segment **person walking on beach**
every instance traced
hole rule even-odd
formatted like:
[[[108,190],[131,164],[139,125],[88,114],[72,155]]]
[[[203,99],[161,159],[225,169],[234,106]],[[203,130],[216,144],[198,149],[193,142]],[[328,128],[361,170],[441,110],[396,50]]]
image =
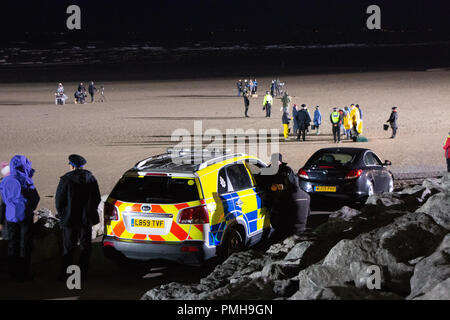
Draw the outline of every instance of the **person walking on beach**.
[[[72,264],[75,249],[80,242],[80,251],[79,264],[82,278],[86,279],[91,251],[92,230],[92,226],[99,223],[99,216],[97,210],[101,198],[97,180],[90,171],[83,169],[86,161],[82,156],[75,154],[71,154],[68,158],[70,167],[70,171],[60,178],[55,197],[55,203],[62,229],[63,251],[62,267],[58,278],[63,281],[66,277],[67,267]]]
[[[311,121],[309,114],[306,109],[306,105],[302,103],[301,108],[296,115],[297,120],[299,129],[297,137],[297,140],[300,141],[300,137],[302,137],[303,141],[305,141],[306,133]]]
[[[445,150],[445,154],[447,165],[447,172],[450,172],[450,133],[449,131],[447,138],[446,143],[443,148]]]
[[[398,117],[397,108],[395,105],[393,108],[392,106],[392,111],[390,116],[388,120],[385,122],[388,122],[390,125],[392,129],[392,136],[389,138],[394,139],[395,137],[397,132],[398,126]]]
[[[314,118],[313,122],[316,129],[316,135],[319,135],[320,133],[320,127],[322,119],[322,117],[321,113],[319,109],[319,106],[316,106],[315,109],[314,114]]]
[[[273,102],[273,98],[270,94],[269,91],[266,91],[266,95],[264,96],[263,103],[263,110],[267,111],[266,112],[266,117],[270,117],[271,115],[271,110]]]
[[[5,209],[5,216],[8,239],[8,270],[9,276],[14,280],[21,281],[27,281],[32,280],[31,267],[31,258],[33,242],[32,231],[34,214],[33,213],[40,201],[40,197],[34,185],[33,176],[35,171],[32,167],[32,163],[24,155],[15,155],[11,160],[9,166],[10,170],[10,174],[3,178],[0,184],[0,192],[3,205]]]
[[[243,95],[245,111],[245,117],[250,117],[248,116],[249,104],[250,106],[249,96],[250,94],[248,89],[246,88],[244,88]]]
[[[95,91],[98,91],[96,87],[95,88],[94,83],[95,82],[91,81],[88,88],[88,91],[91,97],[91,103],[94,103],[94,95]]]
[[[332,129],[334,141],[334,143],[340,143],[340,129],[342,122],[342,117],[338,110],[337,111],[337,107],[333,107],[333,110],[330,115],[330,121],[332,125]]]

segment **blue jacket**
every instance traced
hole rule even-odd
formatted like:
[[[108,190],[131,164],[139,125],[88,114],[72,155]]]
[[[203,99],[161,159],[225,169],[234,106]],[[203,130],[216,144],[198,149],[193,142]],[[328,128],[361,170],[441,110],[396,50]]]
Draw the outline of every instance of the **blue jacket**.
[[[316,126],[320,125],[322,121],[322,117],[320,112],[317,108],[314,112],[314,125]]]
[[[40,199],[33,182],[32,178],[34,171],[31,166],[31,162],[24,156],[20,155],[15,155],[10,162],[10,175],[3,179],[0,184],[0,191],[2,199],[5,205],[5,215],[7,221],[16,223],[26,220],[30,222],[33,218],[33,211],[35,210]]]

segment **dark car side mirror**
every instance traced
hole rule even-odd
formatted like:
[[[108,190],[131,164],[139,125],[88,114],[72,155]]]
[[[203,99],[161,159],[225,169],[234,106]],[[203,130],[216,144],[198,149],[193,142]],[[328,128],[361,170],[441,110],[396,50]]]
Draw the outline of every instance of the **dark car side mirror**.
[[[387,160],[386,159],[383,165],[385,166],[389,166],[392,165],[391,161]]]

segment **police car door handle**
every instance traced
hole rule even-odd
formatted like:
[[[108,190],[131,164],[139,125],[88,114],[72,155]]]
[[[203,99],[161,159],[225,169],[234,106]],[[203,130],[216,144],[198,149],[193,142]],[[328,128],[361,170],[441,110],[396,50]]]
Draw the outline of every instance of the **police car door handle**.
[[[239,200],[235,202],[235,205],[239,207],[242,207],[243,203],[242,200],[239,199]]]

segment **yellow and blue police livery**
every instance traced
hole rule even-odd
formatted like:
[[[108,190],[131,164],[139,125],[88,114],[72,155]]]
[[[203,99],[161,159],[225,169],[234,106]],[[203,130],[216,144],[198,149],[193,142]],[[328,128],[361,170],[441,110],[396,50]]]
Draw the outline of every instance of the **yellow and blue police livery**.
[[[270,232],[270,218],[262,200],[262,192],[257,186],[255,178],[267,164],[255,157],[239,153],[235,154],[214,150],[172,150],[167,153],[148,158],[139,162],[121,177],[105,203],[105,226],[103,244],[105,254],[110,257],[143,260],[161,259],[196,265],[218,255],[227,256],[233,252],[254,245]]]

